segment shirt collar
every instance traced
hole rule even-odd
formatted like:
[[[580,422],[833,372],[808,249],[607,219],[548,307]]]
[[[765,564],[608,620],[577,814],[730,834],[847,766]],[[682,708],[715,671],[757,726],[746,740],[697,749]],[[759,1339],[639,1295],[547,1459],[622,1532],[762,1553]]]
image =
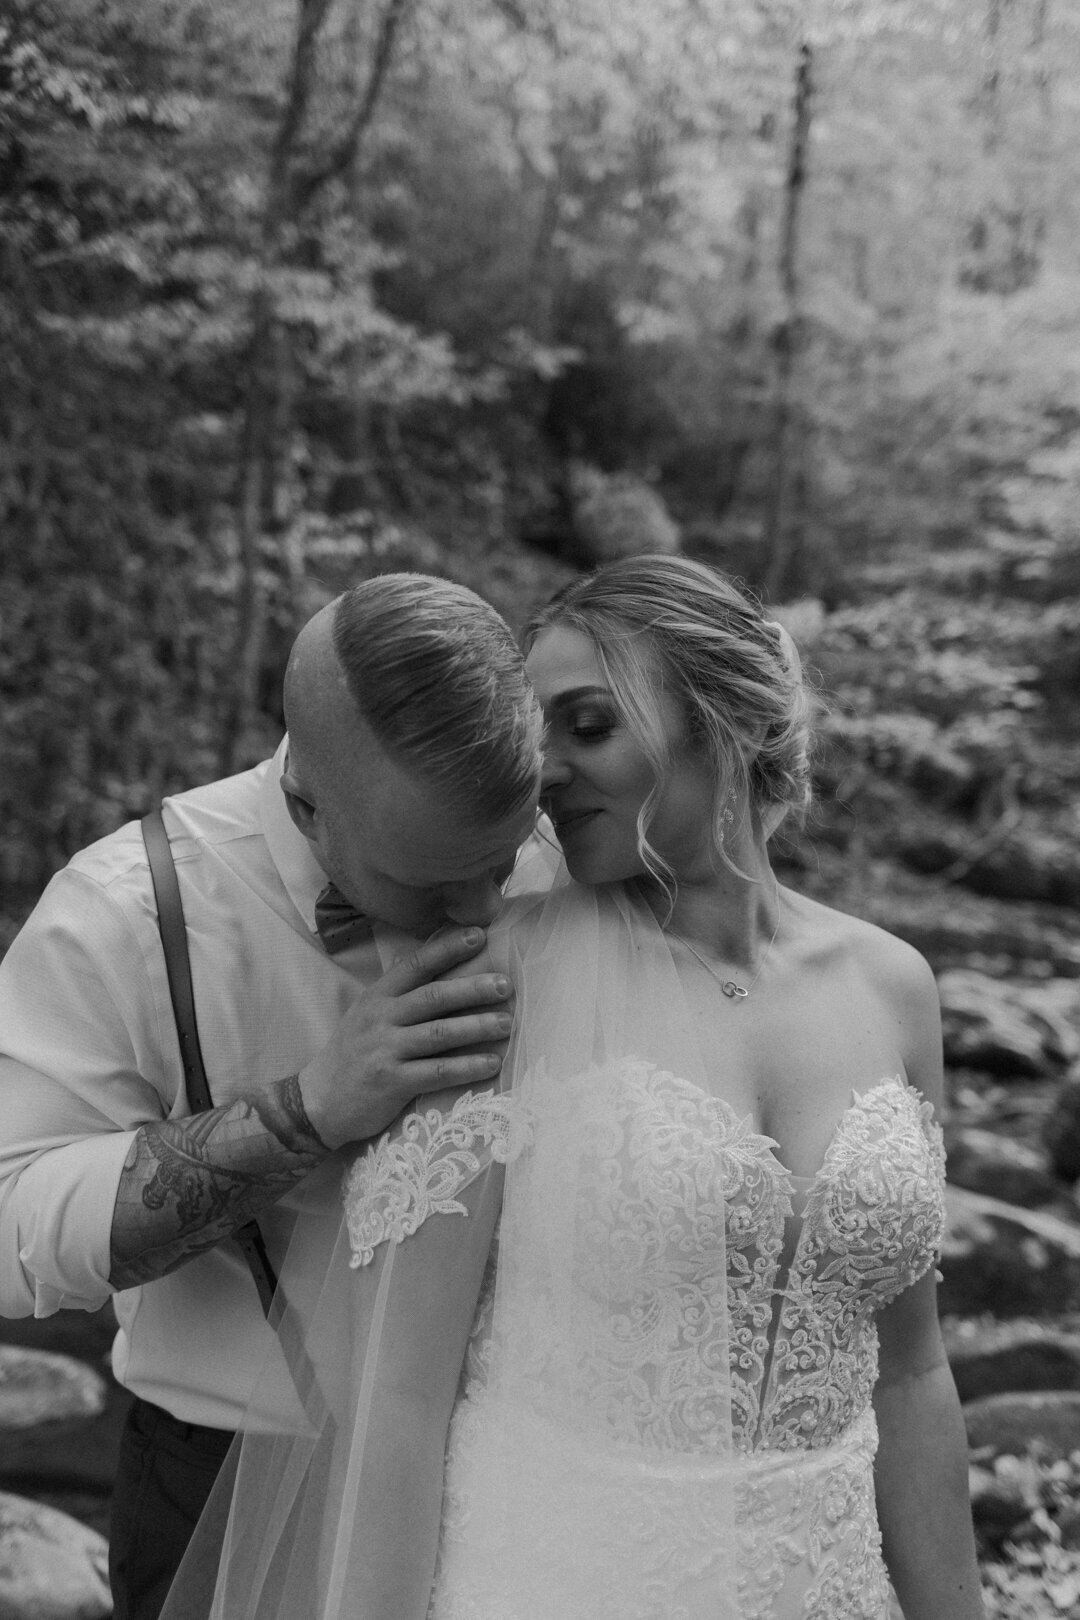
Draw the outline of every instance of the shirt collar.
[[[297,829],[289,813],[281,783],[288,751],[287,733],[274,755],[261,783],[260,814],[261,827],[272,859],[286,891],[310,931],[316,932],[314,911],[316,899],[328,881],[312,850],[310,843]]]

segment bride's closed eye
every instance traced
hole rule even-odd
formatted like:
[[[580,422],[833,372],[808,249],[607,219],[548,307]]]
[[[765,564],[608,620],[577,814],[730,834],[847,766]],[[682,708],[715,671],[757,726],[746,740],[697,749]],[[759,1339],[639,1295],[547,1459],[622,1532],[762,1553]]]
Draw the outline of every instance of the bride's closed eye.
[[[567,715],[565,723],[568,734],[578,741],[590,742],[604,740],[614,732],[618,725],[618,715],[612,710],[591,705],[571,712]]]

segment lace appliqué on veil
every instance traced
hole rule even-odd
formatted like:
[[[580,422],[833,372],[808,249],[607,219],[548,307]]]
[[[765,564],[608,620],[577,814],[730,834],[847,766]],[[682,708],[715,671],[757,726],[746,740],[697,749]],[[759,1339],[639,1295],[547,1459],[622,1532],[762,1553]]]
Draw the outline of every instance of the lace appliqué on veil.
[[[369,1265],[382,1242],[399,1242],[414,1233],[431,1215],[468,1214],[457,1195],[474,1180],[488,1162],[511,1163],[528,1143],[531,1134],[528,1118],[518,1103],[508,1095],[459,1093],[448,1115],[435,1107],[408,1114],[398,1128],[387,1134],[353,1163],[344,1180],[345,1213],[352,1252],[350,1267]]]

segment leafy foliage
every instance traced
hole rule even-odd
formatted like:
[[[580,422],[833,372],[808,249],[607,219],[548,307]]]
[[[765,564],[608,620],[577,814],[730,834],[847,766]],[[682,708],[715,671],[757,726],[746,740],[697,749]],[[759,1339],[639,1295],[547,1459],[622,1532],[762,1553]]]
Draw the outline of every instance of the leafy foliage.
[[[1074,784],[1052,756],[1053,729],[1072,723],[1068,686],[1080,673],[1075,307],[1076,104],[1064,89],[1080,51],[1069,11],[1017,0],[992,38],[983,0],[834,0],[815,8],[813,32],[795,0],[541,0],[415,0],[360,9],[341,0],[224,0],[11,0],[0,23],[0,500],[5,760],[0,883],[27,897],[68,852],[169,786],[257,756],[275,732],[281,661],[296,623],[350,577],[386,565],[433,567],[477,584],[515,619],[567,573],[565,559],[598,524],[603,545],[681,543],[761,583],[780,352],[793,356],[791,419],[797,587],[827,604],[807,651],[836,695],[821,780],[841,798],[817,831],[841,849],[896,850],[912,802],[939,833],[992,831],[1015,794],[1026,815],[1044,802],[1054,836],[1064,836]],[[794,326],[780,264],[799,47],[814,61]]]
[[[1080,1497],[1080,1452],[1053,1462],[1031,1453],[1021,1457],[1002,1454],[987,1464],[976,1464],[976,1475],[991,1469],[995,1488],[1014,1496],[1022,1506],[1021,1515],[1003,1546],[986,1547],[981,1562],[985,1606],[990,1620],[1042,1620],[1049,1615],[1073,1615],[1080,1601],[1080,1549],[1076,1546],[1077,1502]]]

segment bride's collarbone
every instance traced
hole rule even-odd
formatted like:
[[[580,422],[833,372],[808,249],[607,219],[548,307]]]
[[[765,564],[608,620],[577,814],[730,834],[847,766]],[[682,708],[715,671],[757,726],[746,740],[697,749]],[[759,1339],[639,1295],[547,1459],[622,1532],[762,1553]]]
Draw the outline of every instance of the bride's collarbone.
[[[813,1175],[853,1097],[906,1072],[896,1043],[895,1024],[870,1003],[821,1006],[797,996],[785,1003],[762,997],[753,1008],[750,999],[725,1005],[726,1019],[719,1019],[714,1009],[696,1011],[702,1021],[701,1046],[710,1076],[710,1088],[755,1132],[780,1144],[780,1160],[796,1175]]]
[[[681,978],[689,1014],[697,1027],[712,1090],[755,1132],[777,1143],[777,1158],[797,1177],[814,1177],[853,1099],[892,1077],[907,1078],[899,1048],[897,1020],[877,977],[866,969],[863,947],[875,946],[877,932],[819,906],[809,911],[811,925],[792,948],[782,949],[745,998],[725,998],[716,980],[703,973]]]

